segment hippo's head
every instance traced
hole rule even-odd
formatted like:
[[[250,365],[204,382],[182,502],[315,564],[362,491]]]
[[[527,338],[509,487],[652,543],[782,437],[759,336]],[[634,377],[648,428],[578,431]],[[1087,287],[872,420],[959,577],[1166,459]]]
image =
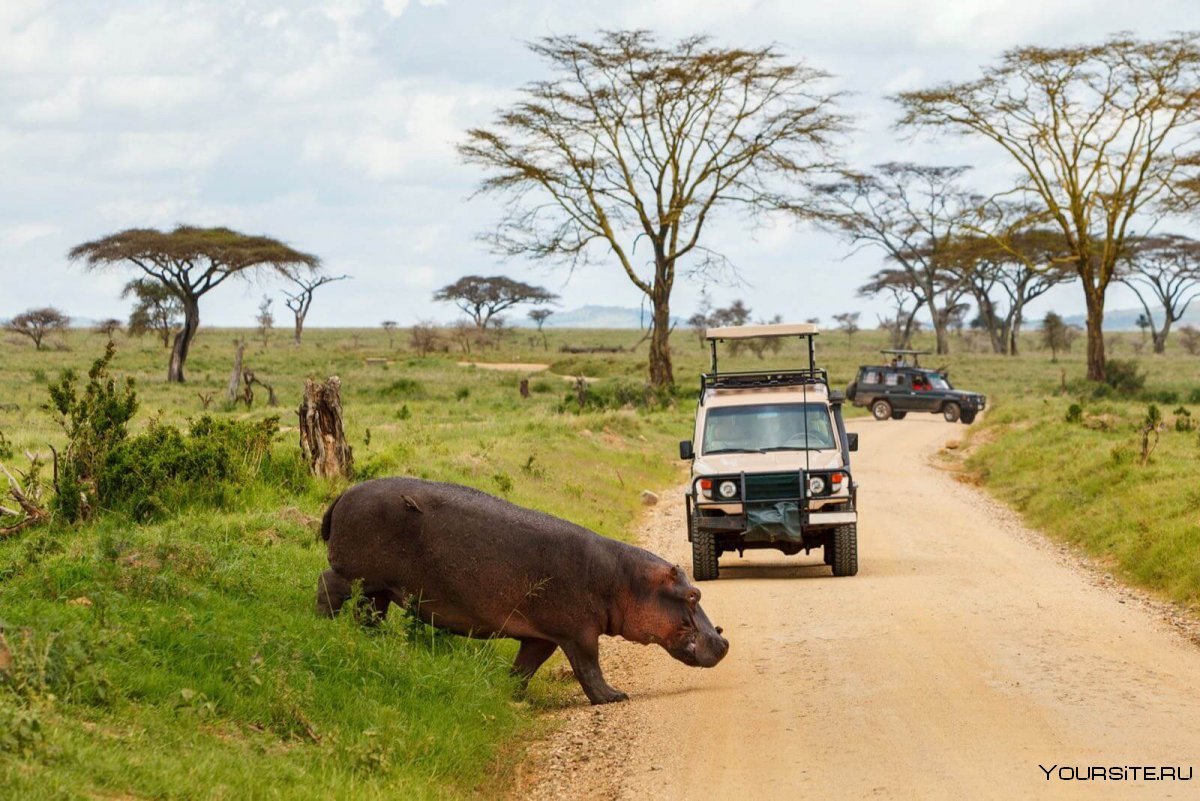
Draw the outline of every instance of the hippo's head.
[[[658,643],[676,659],[690,666],[713,667],[725,656],[730,644],[721,634],[722,628],[714,627],[699,604],[701,593],[677,567],[671,566],[652,578],[648,608],[641,610],[639,623],[646,628],[645,641]]]

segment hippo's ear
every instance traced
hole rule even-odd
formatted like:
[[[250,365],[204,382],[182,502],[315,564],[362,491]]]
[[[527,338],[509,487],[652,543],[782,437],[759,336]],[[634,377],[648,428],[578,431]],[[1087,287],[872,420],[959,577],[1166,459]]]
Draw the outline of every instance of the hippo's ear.
[[[672,565],[669,572],[669,580],[674,583],[678,581],[680,576],[680,571],[677,565]]]

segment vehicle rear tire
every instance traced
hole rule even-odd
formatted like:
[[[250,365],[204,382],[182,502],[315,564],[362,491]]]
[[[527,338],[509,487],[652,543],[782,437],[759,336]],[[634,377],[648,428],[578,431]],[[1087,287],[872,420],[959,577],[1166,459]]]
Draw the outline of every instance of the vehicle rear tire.
[[[889,419],[893,413],[892,405],[886,400],[880,399],[874,401],[871,406],[871,411],[874,418],[879,421],[883,421]]]
[[[976,412],[973,410],[963,410],[960,419],[963,424],[972,424],[976,418]]]
[[[833,548],[833,559],[832,563],[833,575],[840,577],[856,575],[858,569],[856,523],[838,526],[834,531],[832,544]]]
[[[942,412],[945,420],[950,423],[958,422],[962,413],[961,408],[957,403],[951,402],[944,405]]]
[[[696,516],[693,516],[691,525],[693,560],[693,578],[697,581],[717,580],[719,571],[716,539],[713,532],[699,529]]]
[[[902,420],[907,416],[908,412],[906,411],[893,411],[891,415],[891,419],[898,420]]]

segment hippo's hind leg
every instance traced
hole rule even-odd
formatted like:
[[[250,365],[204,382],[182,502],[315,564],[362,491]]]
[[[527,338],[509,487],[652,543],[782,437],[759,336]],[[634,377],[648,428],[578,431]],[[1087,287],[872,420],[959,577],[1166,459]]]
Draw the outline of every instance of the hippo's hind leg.
[[[512,674],[520,679],[523,688],[528,685],[530,679],[558,647],[555,642],[541,639],[530,638],[520,640],[520,647],[511,669]]]
[[[316,614],[332,617],[338,613],[343,605],[352,596],[352,587],[350,582],[333,569],[327,569],[318,578],[316,600]]]
[[[590,702],[595,705],[628,700],[628,695],[610,686],[604,679],[599,661],[599,645],[598,636],[584,641],[569,641],[560,644],[570,663],[576,677]]]

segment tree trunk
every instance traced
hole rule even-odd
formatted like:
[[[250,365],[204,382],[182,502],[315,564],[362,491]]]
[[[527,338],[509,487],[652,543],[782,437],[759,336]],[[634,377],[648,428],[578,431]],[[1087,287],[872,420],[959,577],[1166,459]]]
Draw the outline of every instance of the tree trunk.
[[[1102,382],[1106,379],[1105,354],[1105,346],[1103,332],[1104,292],[1087,285],[1088,281],[1085,278],[1085,297],[1087,309],[1086,337],[1087,341],[1087,378],[1092,381]]]
[[[653,304],[653,329],[651,333],[649,356],[650,384],[656,388],[671,387],[674,383],[669,338],[671,333],[669,303],[669,287],[663,288],[662,284],[656,282],[651,300]]]
[[[1164,325],[1162,329],[1153,333],[1152,336],[1154,353],[1161,355],[1165,353],[1165,346],[1169,331],[1170,321],[1168,320]]]
[[[305,319],[305,315],[300,313],[294,313],[294,344],[301,345],[302,333]]]
[[[176,334],[173,343],[168,372],[168,382],[185,383],[184,368],[191,342],[199,326],[199,317],[198,298],[184,298],[184,325]]]
[[[236,350],[233,367],[227,389],[227,395],[228,401],[232,404],[238,400],[240,383],[241,383],[243,372],[242,366],[243,362],[243,354],[245,346],[244,341],[235,340]]]
[[[340,393],[340,380],[336,375],[321,383],[306,378],[303,398],[298,411],[302,453],[314,474],[323,477],[339,476],[349,478],[353,469],[352,447],[346,442],[343,426]]]

